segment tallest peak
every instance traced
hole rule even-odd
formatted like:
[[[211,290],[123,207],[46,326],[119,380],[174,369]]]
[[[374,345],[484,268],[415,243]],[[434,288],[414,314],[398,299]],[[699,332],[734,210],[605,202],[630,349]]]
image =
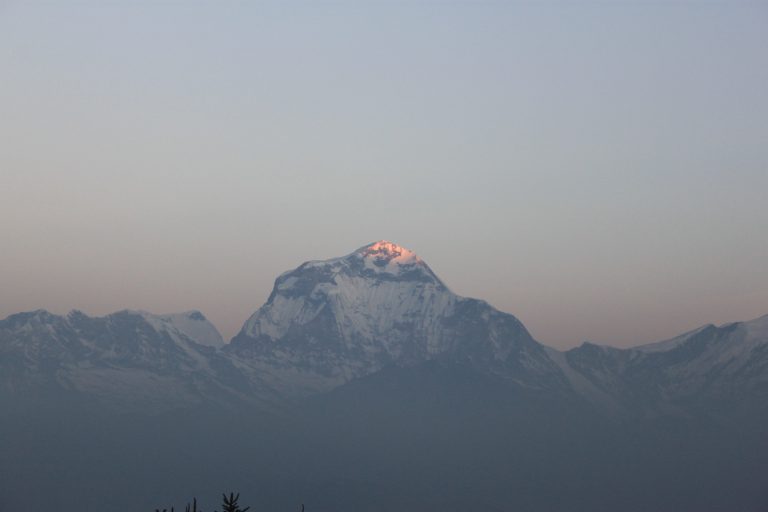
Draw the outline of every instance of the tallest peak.
[[[410,254],[414,254],[413,252],[406,248],[390,241],[386,240],[380,240],[370,244],[363,247],[363,249],[369,250],[389,253]]]
[[[345,256],[324,260],[309,261],[304,263],[295,270],[301,273],[308,270],[311,274],[318,268],[323,275],[335,276],[341,274],[373,279],[379,281],[396,279],[404,281],[415,281],[435,283],[444,288],[445,286],[422,259],[412,251],[395,243],[385,240],[380,240],[361,247]],[[294,270],[281,275],[279,280],[294,274]]]
[[[420,262],[421,260],[416,254],[408,249],[386,240],[381,240],[363,247],[357,251],[363,258],[372,260],[375,262],[387,264],[392,263],[403,265],[411,264]]]

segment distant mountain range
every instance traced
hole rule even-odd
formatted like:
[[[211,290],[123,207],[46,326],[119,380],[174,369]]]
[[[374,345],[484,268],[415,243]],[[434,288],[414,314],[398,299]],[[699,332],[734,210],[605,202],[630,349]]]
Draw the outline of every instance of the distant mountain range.
[[[254,313],[230,344],[225,345],[217,329],[198,311],[161,316],[129,309],[96,319],[77,311],[59,317],[43,310],[13,315],[0,322],[0,349],[3,389],[17,392],[45,385],[95,397],[112,406],[175,408],[221,399],[262,403],[302,398],[326,392],[352,380],[371,375],[389,366],[406,367],[433,360],[462,364],[484,374],[496,376],[523,387],[576,394],[597,405],[631,414],[684,412],[702,399],[727,400],[761,395],[768,387],[768,315],[749,322],[705,326],[667,341],[626,349],[589,344],[563,352],[538,344],[520,321],[480,300],[456,296],[415,253],[389,242],[379,241],[338,259],[308,262],[278,277],[266,304]]]
[[[162,316],[128,310],[95,319],[75,310],[63,317],[42,310],[13,315],[0,322],[0,404],[7,413],[0,426],[22,439],[21,425],[68,416],[68,410],[165,424],[174,415],[238,415],[264,429],[259,440],[210,422],[202,434],[236,438],[241,451],[269,452],[281,461],[260,473],[262,479],[301,482],[264,500],[278,504],[296,489],[314,489],[323,509],[337,509],[408,510],[424,507],[464,510],[522,510],[757,510],[768,502],[768,472],[741,475],[768,462],[768,426],[768,315],[749,322],[705,326],[667,341],[626,349],[589,344],[562,352],[536,342],[519,320],[483,301],[455,295],[414,252],[382,240],[335,259],[309,262],[279,276],[266,303],[255,312],[228,345],[199,311]],[[545,489],[552,478],[559,478],[572,505],[566,508]],[[679,492],[655,481],[671,467],[683,472]],[[697,435],[711,458],[686,471],[685,456],[697,461]],[[0,483],[0,504],[15,504],[13,490]],[[637,460],[638,470],[627,469],[607,451]],[[657,482],[659,493],[640,499],[638,489]],[[24,449],[8,445],[0,454],[25,456]],[[667,436],[678,429],[687,440],[674,444]],[[333,486],[369,473],[363,480],[335,490]],[[615,486],[609,491],[589,488],[602,480]],[[288,460],[303,460],[300,471],[285,468]],[[711,498],[713,483],[720,485],[720,500]],[[40,467],[45,467],[47,454],[35,452]],[[13,464],[4,463],[0,469],[14,477]],[[585,474],[569,466],[580,460]],[[417,467],[409,482],[399,480]],[[505,481],[517,492],[503,491]]]

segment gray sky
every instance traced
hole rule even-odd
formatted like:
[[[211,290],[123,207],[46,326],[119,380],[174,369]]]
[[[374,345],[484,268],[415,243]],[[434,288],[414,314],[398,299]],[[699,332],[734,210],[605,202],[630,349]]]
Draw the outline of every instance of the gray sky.
[[[92,2],[0,2],[0,316],[43,307],[62,314],[76,307],[94,315],[129,307],[161,312],[201,309],[229,338],[267,297],[276,275],[306,260],[340,256],[376,239],[387,238],[417,252],[456,293],[483,298],[520,318],[541,342],[565,348],[587,339],[621,346],[669,337],[704,323],[749,319],[768,312],[768,6],[763,2],[362,3]]]

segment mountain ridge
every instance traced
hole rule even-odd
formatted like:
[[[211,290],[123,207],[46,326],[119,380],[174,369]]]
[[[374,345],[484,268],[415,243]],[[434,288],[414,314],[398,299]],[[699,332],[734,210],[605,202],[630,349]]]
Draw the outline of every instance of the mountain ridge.
[[[166,406],[203,403],[213,397],[234,403],[290,403],[328,391],[391,366],[412,366],[433,360],[462,365],[530,389],[542,389],[578,396],[610,412],[654,414],[686,410],[697,396],[722,397],[741,392],[748,394],[760,392],[768,376],[768,314],[753,320],[716,326],[709,324],[664,341],[626,348],[587,344],[561,351],[537,342],[516,317],[496,309],[483,300],[456,296],[416,253],[384,239],[337,258],[308,261],[278,276],[268,300],[248,318],[241,330],[227,345],[200,311],[160,315],[127,309],[97,318],[75,310],[63,316],[40,310],[12,315],[0,322],[0,346],[7,370],[6,385],[19,388],[13,377],[28,383],[39,381],[95,395],[108,402],[111,393],[121,395],[125,403],[167,402]]]
[[[61,317],[42,310],[8,316],[0,327],[0,509],[43,510],[54,498],[60,510],[150,510],[170,496],[186,496],[191,488],[210,497],[227,485],[250,491],[256,484],[260,509],[289,510],[299,497],[315,510],[367,510],[374,512],[433,510],[522,511],[597,510],[680,512],[763,511],[768,501],[765,467],[768,453],[768,318],[698,328],[656,345],[619,348],[588,343],[562,351],[538,343],[518,319],[480,300],[455,296],[416,256],[393,247],[366,246],[342,258],[304,264],[277,277],[271,298],[246,321],[239,336],[221,347],[198,342],[206,330],[187,329],[185,322],[203,322],[195,312],[164,315],[128,310],[93,318],[75,310]]]

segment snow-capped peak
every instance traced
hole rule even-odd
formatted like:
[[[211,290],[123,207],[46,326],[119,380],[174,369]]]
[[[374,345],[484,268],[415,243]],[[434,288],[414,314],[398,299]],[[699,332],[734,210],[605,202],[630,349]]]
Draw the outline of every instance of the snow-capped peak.
[[[397,273],[401,266],[417,264],[423,262],[415,253],[403,247],[391,242],[385,240],[381,240],[358,249],[355,253],[364,259],[366,263],[366,267],[385,270],[391,273]]]
[[[296,325],[306,325],[322,313],[333,312],[334,320],[343,338],[348,339],[360,337],[369,338],[386,336],[392,326],[405,321],[411,314],[426,322],[435,317],[441,317],[452,308],[457,299],[415,253],[394,243],[382,240],[364,246],[345,256],[326,260],[306,262],[294,270],[282,274],[276,281],[274,290],[264,307],[255,313],[244,326],[244,332],[251,336],[267,335],[273,339],[281,338]],[[431,314],[418,315],[427,311]]]
[[[224,341],[215,326],[209,322],[201,312],[195,310],[179,313],[158,315],[144,311],[128,311],[141,316],[156,329],[160,331],[177,331],[194,341],[200,344],[215,347],[220,347],[224,345]]]
[[[399,276],[403,270],[409,270],[419,266],[424,266],[424,262],[412,251],[386,240],[380,240],[362,247],[353,253],[351,256],[361,258],[366,269],[371,270],[378,274],[383,272],[391,275]]]
[[[223,338],[214,325],[209,321],[205,317],[201,312],[195,310],[181,313],[162,315],[162,320],[168,322],[175,328],[196,342],[205,345],[216,347],[220,347],[224,345]]]
[[[427,264],[412,251],[387,240],[380,240],[371,244],[365,245],[346,257],[346,259],[358,259],[362,260],[364,268],[371,271],[376,274],[390,274],[395,276],[399,276],[408,271],[416,269],[428,269]],[[430,270],[428,274],[433,274]]]
[[[344,256],[323,260],[315,260],[306,262],[295,269],[281,274],[276,281],[276,290],[287,290],[293,288],[297,281],[298,274],[317,273],[322,274],[328,277],[343,274],[356,276],[362,278],[377,280],[392,280],[430,282],[447,290],[447,288],[423,260],[412,251],[396,244],[385,240],[381,240],[362,247]]]
[[[406,365],[452,354],[481,365],[490,371],[506,372],[508,365],[518,365],[520,381],[528,374],[515,354],[525,352],[526,364],[546,372],[553,368],[543,351],[516,318],[495,310],[484,302],[454,295],[415,253],[394,243],[382,240],[362,247],[342,257],[305,263],[279,276],[268,301],[248,319],[241,331],[226,348],[272,376],[276,387],[288,389],[298,388],[327,389],[353,378],[369,374],[387,365]]]

